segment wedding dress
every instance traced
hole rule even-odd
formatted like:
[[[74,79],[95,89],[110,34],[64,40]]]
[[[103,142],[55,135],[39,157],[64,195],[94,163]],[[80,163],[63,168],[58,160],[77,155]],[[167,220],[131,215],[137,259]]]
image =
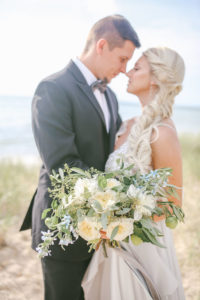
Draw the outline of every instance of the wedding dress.
[[[179,268],[173,243],[172,234],[169,228],[167,228],[164,220],[156,223],[158,227],[165,235],[158,240],[167,248],[160,248],[149,243],[143,243],[135,247],[131,241],[128,243],[121,243],[124,250],[108,248],[108,258],[104,257],[102,248],[95,252],[82,281],[82,285],[84,292],[85,300],[155,300],[159,299],[166,300],[185,300]],[[130,156],[128,144],[133,142],[130,137],[125,143],[112,153],[110,155],[106,164],[106,170],[109,171],[115,170],[119,167],[116,161],[119,158],[123,159],[125,166],[135,163],[139,169],[145,168],[144,163],[134,161],[134,157]],[[126,122],[121,128],[118,135],[121,135],[126,129]],[[149,137],[150,137],[153,127],[149,129]],[[159,124],[159,126],[169,126],[165,124]],[[146,166],[146,170],[152,167]]]

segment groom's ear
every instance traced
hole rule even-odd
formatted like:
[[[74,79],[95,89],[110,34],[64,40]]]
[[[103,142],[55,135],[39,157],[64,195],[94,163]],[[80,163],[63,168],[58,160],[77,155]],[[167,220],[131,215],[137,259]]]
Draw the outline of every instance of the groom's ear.
[[[108,42],[104,39],[99,39],[96,44],[96,50],[97,54],[101,54],[100,55],[102,54],[105,47],[107,43]]]

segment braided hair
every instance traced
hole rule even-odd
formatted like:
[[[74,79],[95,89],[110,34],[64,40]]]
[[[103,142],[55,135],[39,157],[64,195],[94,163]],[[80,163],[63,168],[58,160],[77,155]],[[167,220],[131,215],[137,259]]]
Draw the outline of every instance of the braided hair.
[[[184,62],[181,56],[173,50],[165,47],[160,48],[151,48],[145,51],[143,54],[146,58],[150,66],[150,70],[153,78],[158,88],[154,98],[149,104],[144,107],[142,114],[132,128],[128,140],[128,155],[134,159],[134,163],[137,169],[139,169],[143,172],[147,172],[151,167],[151,138],[153,129],[156,130],[157,136],[158,139],[158,126],[163,120],[171,117],[175,96],[179,94],[182,89],[182,82],[184,77],[185,69]]]

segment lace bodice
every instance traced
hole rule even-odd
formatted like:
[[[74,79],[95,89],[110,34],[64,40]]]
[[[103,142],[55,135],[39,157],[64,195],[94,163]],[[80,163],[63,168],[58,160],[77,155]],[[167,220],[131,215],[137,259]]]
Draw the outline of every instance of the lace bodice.
[[[133,146],[135,142],[133,134],[132,135],[134,124],[131,129],[128,137],[126,141],[120,147],[110,154],[106,163],[105,167],[105,171],[109,172],[117,170],[120,168],[122,162],[124,163],[124,167],[128,167],[133,163],[134,167],[131,172],[133,173],[137,170],[139,170],[143,173],[145,173],[151,170],[152,168],[152,162],[151,151],[147,152],[146,156],[143,154],[137,153],[137,157],[135,156],[134,155],[134,151],[132,151]],[[158,124],[154,124],[149,126],[146,130],[146,136],[147,138],[140,141],[140,142],[145,143],[147,147],[151,148],[151,137],[153,129],[157,133],[156,137],[157,139],[158,134],[158,127],[161,126],[165,126],[170,128],[174,130],[174,128],[168,124],[159,122]],[[128,121],[125,121],[120,128],[116,135],[116,139],[120,136],[124,134],[126,132],[128,124]]]
[[[144,158],[141,157],[140,156],[136,158],[133,154],[132,150],[132,146],[134,143],[134,139],[132,136],[132,130],[134,126],[134,124],[131,129],[127,139],[120,147],[110,154],[107,161],[105,166],[105,170],[108,172],[114,171],[119,169],[123,161],[125,167],[127,167],[133,164],[134,166],[131,172],[135,174],[135,171],[139,169],[143,174],[151,169],[151,154],[147,159],[145,158],[146,163],[144,165]],[[128,121],[124,121],[126,122],[123,122],[119,130],[116,135],[116,139],[120,136],[124,134],[126,132],[128,124]],[[150,135],[152,131],[153,130],[149,128],[149,140],[150,140]],[[149,142],[148,140],[149,145],[150,147],[150,141]]]
[[[116,150],[110,154],[107,161],[105,166],[105,170],[109,172],[112,171],[117,170],[119,169],[122,162],[122,161],[124,162],[124,166],[127,167],[129,165],[130,165],[127,160],[126,157],[127,150],[128,146],[127,142],[126,142],[123,144]]]
[[[120,168],[120,164],[121,164],[123,160],[125,167],[129,165],[127,161],[126,160],[126,155],[128,146],[127,141],[126,142],[122,144],[119,148],[110,154],[107,161],[105,166],[105,170],[109,172],[112,171],[117,170]],[[124,122],[123,122],[119,130],[116,135],[116,140],[122,135],[126,132],[128,122],[126,121]],[[118,164],[117,162],[118,160]]]

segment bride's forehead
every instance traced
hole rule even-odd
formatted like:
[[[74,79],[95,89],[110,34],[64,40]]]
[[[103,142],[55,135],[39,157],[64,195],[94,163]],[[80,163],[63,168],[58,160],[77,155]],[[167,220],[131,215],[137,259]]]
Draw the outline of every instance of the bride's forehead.
[[[136,61],[135,65],[137,66],[138,65],[144,65],[142,66],[148,65],[148,62],[145,56],[143,55]]]

